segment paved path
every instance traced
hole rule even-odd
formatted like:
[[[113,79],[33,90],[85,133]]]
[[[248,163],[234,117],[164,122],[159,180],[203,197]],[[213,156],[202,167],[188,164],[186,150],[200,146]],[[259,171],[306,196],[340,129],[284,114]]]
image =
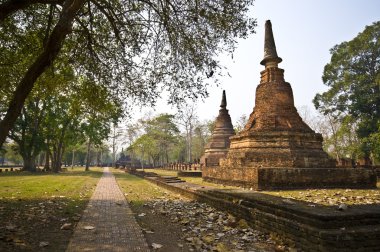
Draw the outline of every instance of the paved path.
[[[123,194],[119,188],[114,176],[106,167],[104,173],[99,182],[82,217],[75,230],[66,252],[83,251],[150,251],[140,228],[136,221],[130,208]]]

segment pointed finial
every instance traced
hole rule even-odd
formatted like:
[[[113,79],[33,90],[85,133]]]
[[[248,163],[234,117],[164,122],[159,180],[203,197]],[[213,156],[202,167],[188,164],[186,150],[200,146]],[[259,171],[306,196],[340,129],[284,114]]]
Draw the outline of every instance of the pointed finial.
[[[220,107],[222,108],[226,108],[227,104],[226,96],[225,91],[226,90],[223,90],[223,94],[221,103]]]
[[[272,26],[270,20],[267,20],[265,24],[265,31],[264,52],[264,59],[259,63],[266,66],[277,67],[278,63],[280,63],[282,60],[277,54],[275,43],[272,30]]]

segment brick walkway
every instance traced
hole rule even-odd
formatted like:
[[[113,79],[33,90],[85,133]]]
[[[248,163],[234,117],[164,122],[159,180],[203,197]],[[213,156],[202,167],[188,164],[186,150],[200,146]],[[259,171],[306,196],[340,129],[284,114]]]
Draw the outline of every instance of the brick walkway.
[[[112,173],[105,167],[104,173],[99,182],[82,217],[75,230],[66,252],[83,251],[150,251],[140,228],[135,219],[131,210]]]

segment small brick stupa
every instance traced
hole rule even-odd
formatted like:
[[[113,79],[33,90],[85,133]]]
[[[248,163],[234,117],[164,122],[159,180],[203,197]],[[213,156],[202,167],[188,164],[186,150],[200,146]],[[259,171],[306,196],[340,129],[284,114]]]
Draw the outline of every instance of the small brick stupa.
[[[265,25],[264,59],[260,63],[265,66],[265,70],[261,72],[261,80],[256,90],[255,107],[243,131],[230,138],[230,147],[226,158],[220,160],[220,166],[216,168],[206,167],[202,173],[204,180],[212,181],[225,184],[236,185],[258,189],[322,188],[336,187],[347,188],[370,188],[376,186],[376,178],[372,171],[364,169],[342,168],[335,168],[335,160],[331,159],[322,149],[322,135],[313,131],[302,119],[294,106],[294,100],[291,85],[284,80],[284,70],[277,67],[282,60],[277,54],[272,29],[271,22],[267,21]]]
[[[223,94],[221,103],[219,113],[215,121],[215,127],[212,133],[212,135],[208,143],[206,144],[204,154],[201,158],[200,162],[205,166],[219,166],[219,159],[226,157],[227,152],[230,145],[230,141],[229,138],[235,134],[231,120],[231,118],[226,107],[227,107],[227,103],[225,91],[223,89]]]

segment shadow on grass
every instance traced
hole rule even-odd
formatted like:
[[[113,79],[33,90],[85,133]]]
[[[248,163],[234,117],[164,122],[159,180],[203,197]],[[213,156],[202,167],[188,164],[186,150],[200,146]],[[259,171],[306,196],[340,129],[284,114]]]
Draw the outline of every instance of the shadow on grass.
[[[73,228],[88,203],[88,199],[80,199],[74,200],[70,198],[38,198],[32,199],[0,199],[0,238],[0,251],[66,251],[70,239],[73,233],[73,229],[63,230],[60,229],[64,223],[71,223]],[[42,241],[50,243],[45,247],[39,247]]]
[[[90,167],[90,171],[84,171],[84,168],[79,168],[82,170],[77,169],[71,170],[71,168],[70,168],[66,171],[55,173],[50,171],[46,172],[39,171],[35,172],[21,171],[6,172],[0,173],[0,178],[3,177],[11,177],[32,176],[85,176],[97,178],[101,177],[103,173],[103,171],[98,169],[96,170],[91,170],[91,168]]]
[[[144,179],[128,173],[117,172],[113,172],[114,177],[121,180],[133,182],[136,181],[145,181]]]

